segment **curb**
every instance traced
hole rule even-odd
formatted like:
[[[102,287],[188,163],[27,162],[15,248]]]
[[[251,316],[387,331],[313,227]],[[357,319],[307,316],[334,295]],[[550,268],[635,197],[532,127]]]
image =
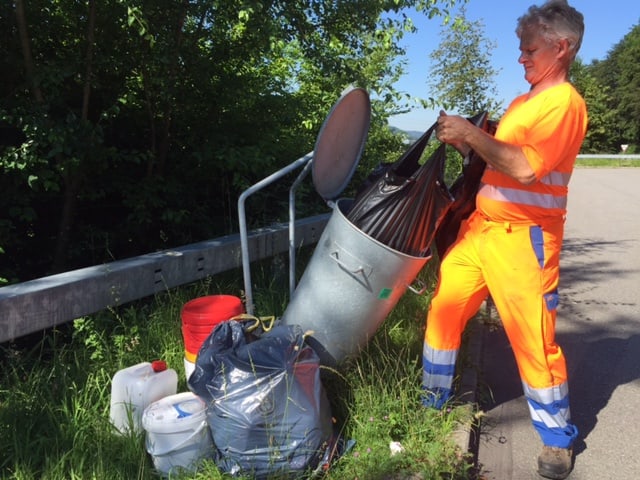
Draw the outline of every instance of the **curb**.
[[[484,345],[485,330],[480,317],[491,316],[491,309],[490,302],[486,301],[482,306],[477,315],[469,321],[465,335],[467,335],[467,343],[464,352],[465,356],[460,377],[459,393],[457,399],[465,410],[463,417],[460,421],[459,425],[453,433],[453,440],[463,454],[467,454],[471,460],[473,468],[477,469],[480,424],[478,414],[478,395],[479,372],[482,366],[482,356]]]

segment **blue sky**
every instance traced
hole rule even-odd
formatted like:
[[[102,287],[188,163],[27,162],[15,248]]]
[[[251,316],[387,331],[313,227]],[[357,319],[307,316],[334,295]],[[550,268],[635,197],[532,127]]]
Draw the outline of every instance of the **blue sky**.
[[[466,15],[469,21],[481,21],[484,26],[484,36],[496,45],[491,54],[492,65],[499,72],[495,79],[499,96],[505,108],[510,100],[528,89],[528,85],[524,79],[522,66],[518,63],[519,45],[515,32],[517,18],[523,14],[531,4],[541,4],[544,0],[469,0],[466,9]],[[595,59],[601,60],[605,58],[609,50],[623,38],[635,24],[640,23],[640,0],[569,0],[571,4],[585,16],[585,34],[579,56],[586,64]],[[418,29],[417,33],[406,36],[402,43],[406,47],[408,61],[405,74],[396,85],[396,89],[424,99],[430,96],[427,81],[430,69],[429,54],[438,48],[441,39],[442,19],[436,18],[430,20],[418,15],[412,18]],[[418,108],[410,113],[394,117],[390,120],[390,124],[405,130],[425,131],[435,120],[438,112]]]

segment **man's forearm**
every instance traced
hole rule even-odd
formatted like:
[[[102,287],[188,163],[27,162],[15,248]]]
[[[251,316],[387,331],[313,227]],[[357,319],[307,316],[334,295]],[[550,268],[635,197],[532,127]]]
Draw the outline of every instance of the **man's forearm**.
[[[490,165],[498,171],[507,175],[524,184],[532,183],[535,179],[535,174],[524,154],[521,147],[500,141],[478,128],[471,128],[465,138],[465,143],[486,161]]]

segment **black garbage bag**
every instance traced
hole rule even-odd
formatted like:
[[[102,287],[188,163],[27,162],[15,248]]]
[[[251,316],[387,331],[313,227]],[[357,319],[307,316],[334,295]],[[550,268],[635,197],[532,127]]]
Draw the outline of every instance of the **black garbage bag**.
[[[207,419],[216,448],[215,461],[220,470],[235,476],[247,476],[258,479],[270,477],[290,478],[315,469],[327,462],[328,451],[335,440],[329,403],[320,379],[319,358],[313,349],[305,343],[303,332],[298,325],[279,325],[267,332],[252,331],[252,322],[231,320],[219,324],[205,341],[197,355],[194,371],[187,382],[190,390],[207,402]]]
[[[453,198],[453,202],[448,208],[437,228],[435,235],[435,243],[438,253],[441,258],[449,247],[455,241],[462,221],[470,216],[475,208],[475,199],[486,165],[485,161],[473,150],[464,159],[461,173],[451,185],[449,191]],[[485,110],[467,119],[472,123],[493,136],[496,129],[496,122],[489,120],[488,114]]]
[[[453,199],[444,181],[444,173],[446,158],[446,144],[441,144],[424,163],[420,165],[420,159],[437,124],[435,123],[395,162],[381,165],[370,177],[357,193],[352,206],[347,215],[348,220],[363,232],[387,246],[395,250],[412,256],[423,257],[430,255],[430,247],[437,228],[443,216]]]

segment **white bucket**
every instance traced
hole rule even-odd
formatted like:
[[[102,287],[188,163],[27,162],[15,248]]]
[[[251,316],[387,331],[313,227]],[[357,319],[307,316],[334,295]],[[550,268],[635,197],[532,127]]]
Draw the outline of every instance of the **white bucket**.
[[[162,399],[148,406],[143,413],[142,424],[146,432],[146,450],[152,457],[154,465],[159,473],[166,476],[181,469],[193,471],[201,460],[212,457],[214,452],[213,443],[206,417],[206,403],[192,392],[183,392]]]

